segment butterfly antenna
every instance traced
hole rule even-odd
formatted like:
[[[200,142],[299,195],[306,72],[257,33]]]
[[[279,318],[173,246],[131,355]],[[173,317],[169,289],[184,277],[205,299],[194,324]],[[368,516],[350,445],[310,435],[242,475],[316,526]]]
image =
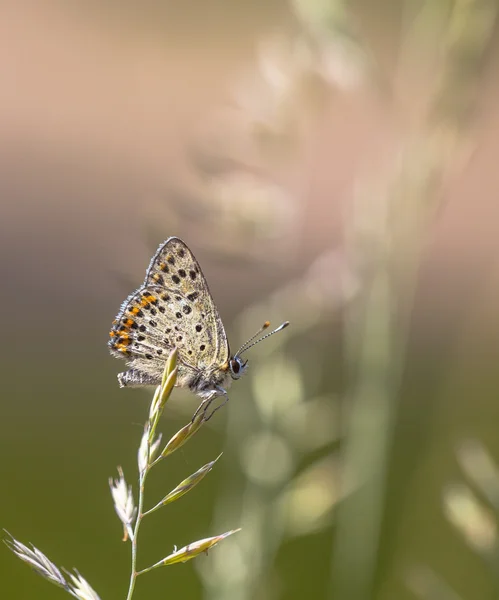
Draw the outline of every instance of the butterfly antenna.
[[[286,321],[280,325],[280,326],[256,340],[254,339],[270,326],[270,322],[266,321],[257,333],[255,334],[248,340],[243,344],[236,354],[235,357],[239,356],[258,343],[278,332],[285,328],[290,324],[289,321]]]
[[[244,352],[245,347],[249,344],[258,336],[270,326],[270,321],[266,321],[259,330],[244,343],[242,344],[240,348],[237,352],[235,356],[237,356]]]

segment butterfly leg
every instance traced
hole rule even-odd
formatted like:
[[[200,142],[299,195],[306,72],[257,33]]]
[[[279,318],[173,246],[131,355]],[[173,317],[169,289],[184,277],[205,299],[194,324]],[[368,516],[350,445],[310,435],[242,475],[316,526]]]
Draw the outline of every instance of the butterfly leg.
[[[227,403],[229,399],[227,393],[225,389],[221,387],[217,387],[200,405],[192,417],[192,422],[202,409],[203,413],[203,421],[208,421],[212,417],[214,413]],[[224,401],[220,405],[216,407],[208,414],[207,413],[212,403],[219,397],[224,397]]]
[[[204,409],[204,421],[208,421],[214,414],[217,411],[225,405],[229,400],[227,392],[223,387],[217,387],[217,393],[216,391],[207,405]],[[217,397],[223,397],[224,401],[221,404],[214,408],[208,416],[206,416],[207,411],[211,404]]]

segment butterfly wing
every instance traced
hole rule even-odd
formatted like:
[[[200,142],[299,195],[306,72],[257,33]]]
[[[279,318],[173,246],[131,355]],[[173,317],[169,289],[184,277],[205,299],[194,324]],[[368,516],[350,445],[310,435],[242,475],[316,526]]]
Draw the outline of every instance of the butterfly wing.
[[[195,257],[183,241],[176,237],[171,237],[158,248],[149,265],[143,285],[125,300],[110,332],[111,339],[109,344],[113,354],[128,359],[129,363],[138,372],[148,374],[149,383],[157,383],[161,378],[165,358],[174,347],[178,348],[180,385],[187,385],[196,374],[225,364],[229,357],[229,347],[225,331],[202,271]],[[142,384],[135,381],[136,386]]]

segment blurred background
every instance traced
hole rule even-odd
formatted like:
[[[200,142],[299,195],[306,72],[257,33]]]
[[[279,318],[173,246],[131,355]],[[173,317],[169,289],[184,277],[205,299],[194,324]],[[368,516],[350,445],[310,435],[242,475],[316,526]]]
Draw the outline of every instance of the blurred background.
[[[224,452],[210,476],[180,501],[151,516],[141,530],[139,565],[145,567],[190,542],[241,526],[244,530],[193,562],[159,569],[138,580],[135,598],[173,597],[233,600],[297,598],[462,600],[499,597],[499,436],[499,262],[499,102],[497,2],[484,0],[345,2],[330,0],[137,2],[2,1],[0,9],[0,254],[3,344],[0,349],[3,381],[0,409],[0,525],[25,543],[32,542],[60,566],[77,568],[103,599],[126,597],[130,557],[109,495],[108,480],[121,464],[130,484],[136,481],[136,453],[151,391],[118,388],[116,374],[126,366],[107,354],[108,329],[123,299],[142,282],[150,257],[161,241],[174,234],[183,238],[199,259],[235,349],[264,322],[290,320],[293,326],[249,352],[250,373],[230,389],[230,403],[151,476],[147,499],[152,505],[194,470]],[[68,596],[39,578],[5,549],[0,552],[2,598],[48,598]],[[160,426],[167,439],[189,420],[198,403],[190,393],[175,392]]]

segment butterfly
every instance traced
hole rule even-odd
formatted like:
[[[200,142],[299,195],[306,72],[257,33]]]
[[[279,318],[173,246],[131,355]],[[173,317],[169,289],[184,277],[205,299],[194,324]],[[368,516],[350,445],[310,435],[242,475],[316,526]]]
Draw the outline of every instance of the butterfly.
[[[110,331],[109,347],[112,355],[126,360],[130,369],[117,375],[120,387],[159,385],[162,379],[166,359],[174,348],[178,350],[176,386],[189,389],[203,400],[212,400],[222,395],[225,399],[222,405],[228,401],[227,390],[233,380],[239,379],[247,370],[248,362],[241,357],[249,348],[290,325],[287,321],[272,331],[257,339],[271,324],[267,321],[235,354],[231,353],[225,329],[198,262],[186,244],[179,237],[171,237],[159,246],[151,261],[143,284],[124,301]]]

